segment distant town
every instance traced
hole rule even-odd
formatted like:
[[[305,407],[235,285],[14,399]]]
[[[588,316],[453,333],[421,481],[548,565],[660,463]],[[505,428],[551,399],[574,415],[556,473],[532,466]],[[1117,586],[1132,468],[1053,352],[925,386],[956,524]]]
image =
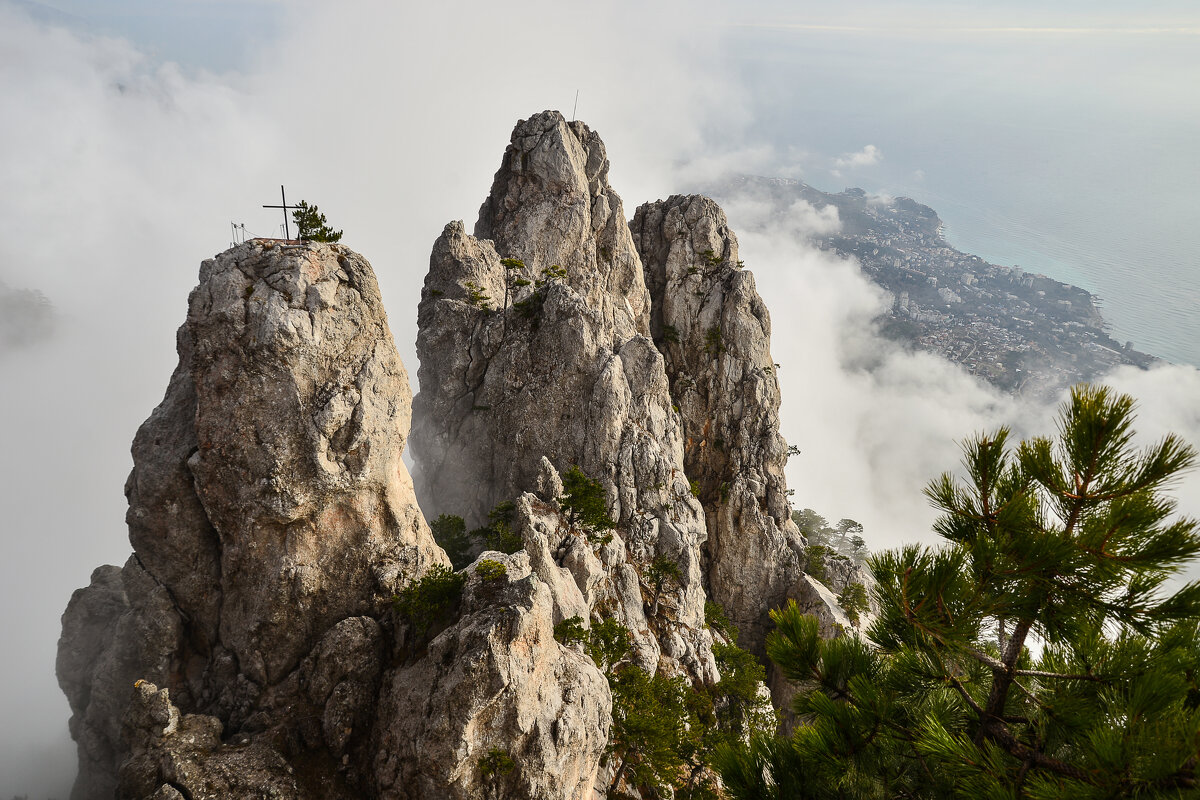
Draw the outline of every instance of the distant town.
[[[1118,365],[1150,366],[1158,360],[1110,337],[1094,296],[1082,289],[1020,268],[995,265],[954,249],[942,237],[942,223],[934,210],[908,198],[884,199],[854,188],[833,195],[798,181],[744,177],[728,188],[766,195],[781,212],[801,199],[818,209],[835,206],[841,223],[837,232],[815,238],[819,247],[858,259],[865,274],[890,294],[890,310],[877,321],[883,335],[913,347],[938,353],[1001,389],[1016,394],[1051,394],[1065,386],[1093,379]]]

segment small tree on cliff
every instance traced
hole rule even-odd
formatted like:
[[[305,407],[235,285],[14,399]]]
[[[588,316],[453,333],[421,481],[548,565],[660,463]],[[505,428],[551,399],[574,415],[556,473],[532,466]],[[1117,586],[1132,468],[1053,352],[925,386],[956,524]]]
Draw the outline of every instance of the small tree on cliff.
[[[616,522],[608,515],[606,494],[603,486],[599,481],[589,478],[576,464],[562,475],[564,495],[560,500],[567,517],[568,525],[579,526],[591,532],[602,532],[616,527]]]
[[[866,641],[852,636],[822,642],[815,619],[801,615],[794,605],[772,614],[778,626],[767,641],[768,654],[799,687],[795,708],[803,723],[790,740],[768,739],[722,753],[721,771],[733,798],[1199,798],[1200,730],[1200,585],[1172,586],[1167,580],[1200,551],[1200,532],[1194,520],[1172,518],[1175,503],[1160,490],[1196,460],[1193,451],[1172,435],[1140,453],[1131,447],[1132,400],[1103,388],[1078,387],[1062,410],[1056,439],[1036,438],[1009,450],[1006,430],[972,440],[964,448],[969,485],[963,486],[947,473],[925,491],[942,513],[934,529],[948,543],[939,550],[912,546],[871,559],[881,611]],[[1044,646],[1036,658],[1026,646],[1035,635]]]
[[[297,227],[297,238],[304,240],[322,242],[337,242],[342,238],[343,230],[333,230],[327,223],[325,215],[321,213],[316,205],[311,206],[302,200],[292,212],[293,221]]]

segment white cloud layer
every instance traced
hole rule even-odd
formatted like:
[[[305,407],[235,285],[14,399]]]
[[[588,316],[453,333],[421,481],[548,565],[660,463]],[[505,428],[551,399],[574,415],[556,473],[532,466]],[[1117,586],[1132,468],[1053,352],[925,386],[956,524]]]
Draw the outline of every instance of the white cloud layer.
[[[882,161],[883,155],[879,148],[869,143],[861,150],[857,152],[844,154],[835,160],[834,165],[840,169],[851,169],[875,165]]]
[[[915,541],[934,543],[930,526],[936,514],[922,495],[923,486],[943,471],[959,472],[960,443],[973,434],[1008,425],[1016,438],[1052,434],[1059,403],[1045,404],[1003,395],[937,355],[909,352],[875,334],[871,322],[885,307],[886,295],[862,275],[855,263],[814,247],[809,238],[828,233],[836,221],[800,202],[780,221],[767,203],[744,194],[724,204],[732,226],[738,234],[741,256],[772,311],[772,353],[781,366],[784,437],[802,451],[788,465],[789,485],[796,490],[795,507],[811,507],[831,520],[849,516],[863,523],[870,546],[879,549]],[[1138,442],[1143,446],[1172,431],[1200,447],[1200,370],[1166,365],[1151,371],[1122,368],[1103,381],[1139,399]],[[1173,489],[1182,513],[1200,518],[1200,470],[1188,474]]]

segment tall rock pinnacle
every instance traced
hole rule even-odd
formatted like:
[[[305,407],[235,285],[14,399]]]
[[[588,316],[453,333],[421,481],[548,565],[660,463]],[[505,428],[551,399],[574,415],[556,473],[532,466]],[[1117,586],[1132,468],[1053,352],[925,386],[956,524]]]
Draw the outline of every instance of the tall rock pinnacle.
[[[91,587],[77,592],[65,614],[58,675],[72,705],[72,730],[80,746],[81,772],[73,798],[111,798],[118,782],[117,767],[133,746],[120,727],[135,681],[153,681],[186,711],[211,715],[229,730],[286,728],[309,702],[296,701],[302,662],[339,623],[356,616],[378,614],[382,604],[428,566],[447,562],[419,512],[401,455],[409,427],[410,389],[391,338],[373,273],[365,260],[341,246],[250,242],[204,263],[177,341],[180,359],[163,401],[137,433],[133,447],[135,465],[126,486],[132,555],[123,570],[98,569]],[[102,639],[81,635],[99,623],[111,633]],[[122,796],[137,796],[136,787],[122,785]]]
[[[770,350],[770,317],[749,272],[742,270],[737,241],[722,210],[709,198],[698,196],[676,196],[639,207],[631,224],[653,301],[652,329],[661,350],[685,432],[685,469],[698,484],[710,536],[705,546],[710,591],[740,630],[740,643],[764,655],[763,644],[768,624],[767,611],[785,604],[801,575],[802,538],[791,518],[784,472],[788,451],[779,431],[780,390]]]
[[[601,560],[600,579],[575,574],[587,611],[601,604],[633,632],[644,664],[653,670],[661,656],[671,669],[701,676],[714,674],[710,633],[706,630],[699,546],[705,536],[703,513],[684,472],[682,427],[671,398],[663,358],[649,337],[649,295],[620,200],[607,182],[608,165],[600,138],[581,123],[567,123],[558,112],[544,112],[518,124],[474,230],[487,239],[467,235],[461,223],[449,223],[434,246],[419,313],[420,392],[414,401],[413,441],[419,499],[427,515],[459,514],[475,525],[496,505],[546,486],[545,470],[564,472],[575,465],[605,486],[619,535],[595,554],[582,541],[546,524],[546,546],[563,554],[559,565]],[[647,568],[657,557],[677,564],[681,577],[668,600],[674,620],[648,619],[641,596]],[[582,607],[575,601],[558,609],[561,616],[575,615]]]

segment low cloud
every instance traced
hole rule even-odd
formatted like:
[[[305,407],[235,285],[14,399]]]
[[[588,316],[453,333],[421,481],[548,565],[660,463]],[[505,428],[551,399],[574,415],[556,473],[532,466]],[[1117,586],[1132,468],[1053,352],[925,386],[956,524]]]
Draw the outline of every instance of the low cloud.
[[[414,375],[415,310],[432,243],[447,220],[474,220],[515,120],[551,106],[568,112],[579,89],[579,115],[603,135],[613,162],[611,178],[630,215],[634,207],[724,170],[793,176],[829,158],[798,149],[780,154],[754,145],[750,94],[730,84],[720,41],[721,8],[675,2],[575,9],[547,1],[410,7],[349,0],[343,3],[291,2],[273,41],[262,41],[238,76],[191,75],[118,40],[83,36],[32,21],[11,4],[0,5],[0,112],[13,123],[0,127],[0,213],[9,234],[0,238],[0,281],[41,291],[55,308],[54,336],[4,352],[0,413],[1,486],[0,607],[7,657],[0,662],[0,718],[22,721],[0,735],[0,795],[66,796],[75,768],[74,747],[66,735],[67,705],[53,678],[61,609],[96,564],[122,563],[128,554],[123,490],[133,432],[160,399],[175,361],[174,340],[200,260],[229,246],[229,222],[245,222],[252,234],[273,235],[280,218],[262,208],[285,182],[290,199],[314,202],[375,265],[402,358]],[[774,351],[783,383],[785,436],[803,452],[788,465],[797,505],[863,522],[874,547],[927,538],[932,514],[919,493],[926,480],[957,463],[959,439],[1006,422],[1023,434],[1050,430],[1050,410],[1021,406],[932,355],[907,353],[874,335],[871,321],[886,301],[853,264],[812,247],[810,238],[837,229],[836,212],[797,202],[778,218],[749,196],[726,204],[746,261],[774,314]],[[1143,430],[1173,429],[1198,442],[1197,374],[1176,368],[1112,377],[1142,399]],[[883,154],[872,144],[835,162],[846,170],[876,164]],[[1194,475],[1178,488],[1194,508],[1200,497]],[[553,57],[555,69],[528,69],[528,61]]]
[[[764,197],[745,190],[722,201],[740,241],[739,251],[772,313],[772,350],[784,396],[781,416],[785,438],[802,452],[790,460],[787,471],[795,508],[810,507],[831,520],[849,516],[864,524],[869,545],[877,550],[910,542],[935,543],[930,527],[936,515],[921,492],[926,484],[944,471],[960,472],[961,442],[974,434],[1008,426],[1016,439],[1054,433],[1054,421],[1063,396],[1049,403],[1017,398],[999,392],[938,355],[907,350],[878,335],[873,320],[886,309],[887,295],[864,276],[856,262],[814,247],[812,236],[827,233],[826,221],[792,205],[784,215]],[[1200,444],[1200,370],[1166,365],[1150,371],[1122,367],[1100,381],[1139,400],[1138,443],[1142,447],[1172,431],[1195,446]],[[1200,470],[1193,470],[1170,488],[1183,514],[1200,518]]]
[[[874,145],[868,144],[861,151],[843,154],[834,161],[834,165],[839,169],[852,169],[875,165],[883,160],[882,152]]]

